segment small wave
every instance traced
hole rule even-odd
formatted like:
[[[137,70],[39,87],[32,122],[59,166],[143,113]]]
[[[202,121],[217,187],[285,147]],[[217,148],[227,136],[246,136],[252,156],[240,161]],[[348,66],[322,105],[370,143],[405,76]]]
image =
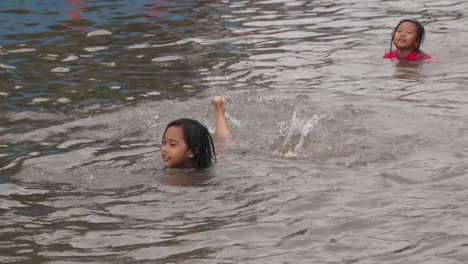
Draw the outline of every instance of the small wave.
[[[100,46],[96,47],[88,47],[84,49],[89,52],[93,52],[103,50],[108,49],[108,47]]]
[[[5,69],[16,69],[16,67],[8,65],[2,64],[0,62],[0,68]]]
[[[112,33],[110,31],[102,29],[98,29],[100,30],[95,30],[88,33],[87,36],[88,37],[92,36],[107,35],[111,35]]]
[[[19,53],[32,52],[37,50],[33,48],[21,48],[19,49],[18,49],[7,51],[9,53]]]

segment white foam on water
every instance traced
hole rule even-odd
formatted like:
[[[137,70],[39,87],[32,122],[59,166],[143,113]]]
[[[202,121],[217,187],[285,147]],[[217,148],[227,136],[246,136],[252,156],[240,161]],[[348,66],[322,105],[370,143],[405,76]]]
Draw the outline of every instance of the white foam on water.
[[[56,60],[59,55],[53,54],[47,54],[42,58],[49,60]]]
[[[188,39],[184,39],[177,41],[165,44],[155,45],[152,46],[155,47],[160,47],[171,46],[184,44],[192,42],[198,42],[194,40],[196,39],[190,38],[186,38]]]
[[[9,53],[21,53],[30,52],[37,51],[36,49],[32,48],[20,48],[22,49],[18,49],[7,51]]]
[[[144,43],[142,44],[138,44],[127,47],[127,49],[136,49],[147,48],[151,47],[148,43]]]
[[[159,92],[153,91],[155,92],[150,92],[146,93],[147,95],[152,96],[156,96],[162,94]]]
[[[75,145],[89,143],[93,142],[93,140],[87,139],[77,139],[73,140],[69,140],[63,143],[56,147],[59,149],[65,149]]]
[[[285,3],[286,6],[299,6],[304,5],[304,2],[300,1],[296,1],[298,2],[293,2]]]
[[[57,102],[62,103],[66,104],[64,103],[69,103],[72,101],[70,99],[66,98],[61,98],[57,99]]]
[[[162,62],[173,61],[178,60],[182,58],[181,56],[165,56],[163,57],[154,58],[150,61],[155,62]]]
[[[34,98],[32,101],[33,104],[37,104],[49,101],[51,99],[47,98],[37,97],[39,98]]]
[[[0,62],[0,68],[7,69],[16,69],[16,67],[8,65],[2,64]]]
[[[63,58],[62,62],[73,61],[78,59],[80,58],[74,55],[71,55],[67,56],[64,60]]]
[[[98,47],[91,47],[83,48],[87,51],[90,52],[94,52],[108,49],[108,47],[100,46],[96,46]]]
[[[89,37],[93,36],[106,35],[110,35],[113,33],[107,30],[101,29],[97,29],[99,30],[95,30],[88,33],[87,34],[86,36]]]
[[[62,67],[58,67],[53,69],[52,68],[51,72],[57,72],[61,73],[68,72],[71,70],[68,68]]]

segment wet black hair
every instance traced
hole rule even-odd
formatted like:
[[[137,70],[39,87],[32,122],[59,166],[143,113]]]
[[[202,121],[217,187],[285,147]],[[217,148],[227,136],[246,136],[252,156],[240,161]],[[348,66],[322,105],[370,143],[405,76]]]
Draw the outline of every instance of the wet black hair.
[[[418,20],[414,19],[404,19],[400,21],[394,29],[392,33],[392,37],[390,45],[390,52],[392,51],[392,47],[395,35],[400,25],[405,22],[410,22],[416,25],[417,29],[417,39],[419,43],[418,44],[414,49],[413,47],[413,51],[420,52],[420,46],[422,45],[425,35],[425,31],[424,27]]]
[[[172,126],[181,127],[183,132],[185,142],[187,146],[193,153],[193,158],[191,159],[193,168],[202,169],[207,168],[211,166],[213,162],[216,162],[216,155],[214,146],[212,138],[207,128],[196,120],[186,118],[182,118],[171,122],[167,126],[163,135],[164,137],[168,128]]]

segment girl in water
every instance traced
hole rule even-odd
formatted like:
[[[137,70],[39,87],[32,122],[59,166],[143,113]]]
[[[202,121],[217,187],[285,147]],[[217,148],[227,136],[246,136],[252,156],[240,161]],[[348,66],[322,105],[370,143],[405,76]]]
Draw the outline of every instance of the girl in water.
[[[432,57],[427,54],[423,52],[420,48],[424,40],[425,32],[424,28],[422,24],[416,20],[406,19],[400,21],[393,31],[392,35],[392,39],[389,53],[384,54],[383,58],[388,59],[416,60],[414,61],[429,59]],[[392,44],[395,44],[396,50],[392,51]]]
[[[216,131],[212,138],[207,128],[197,121],[192,119],[184,118],[176,120],[168,124],[163,135],[161,153],[164,165],[169,168],[191,168],[202,169],[210,167],[216,160],[216,155],[213,138],[218,143],[222,145],[229,142],[233,139],[231,132],[227,124],[224,112],[224,98],[217,96],[212,99],[212,104],[214,108],[216,127]]]

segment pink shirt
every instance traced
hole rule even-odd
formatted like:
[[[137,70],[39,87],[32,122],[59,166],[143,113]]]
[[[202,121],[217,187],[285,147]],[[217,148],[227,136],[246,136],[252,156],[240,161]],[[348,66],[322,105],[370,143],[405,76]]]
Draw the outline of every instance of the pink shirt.
[[[419,52],[413,51],[404,59],[408,60],[412,60],[415,61],[429,59],[431,58],[431,56],[421,51]],[[383,58],[386,59],[398,59],[398,51],[396,50],[394,50],[390,52],[384,54]]]

